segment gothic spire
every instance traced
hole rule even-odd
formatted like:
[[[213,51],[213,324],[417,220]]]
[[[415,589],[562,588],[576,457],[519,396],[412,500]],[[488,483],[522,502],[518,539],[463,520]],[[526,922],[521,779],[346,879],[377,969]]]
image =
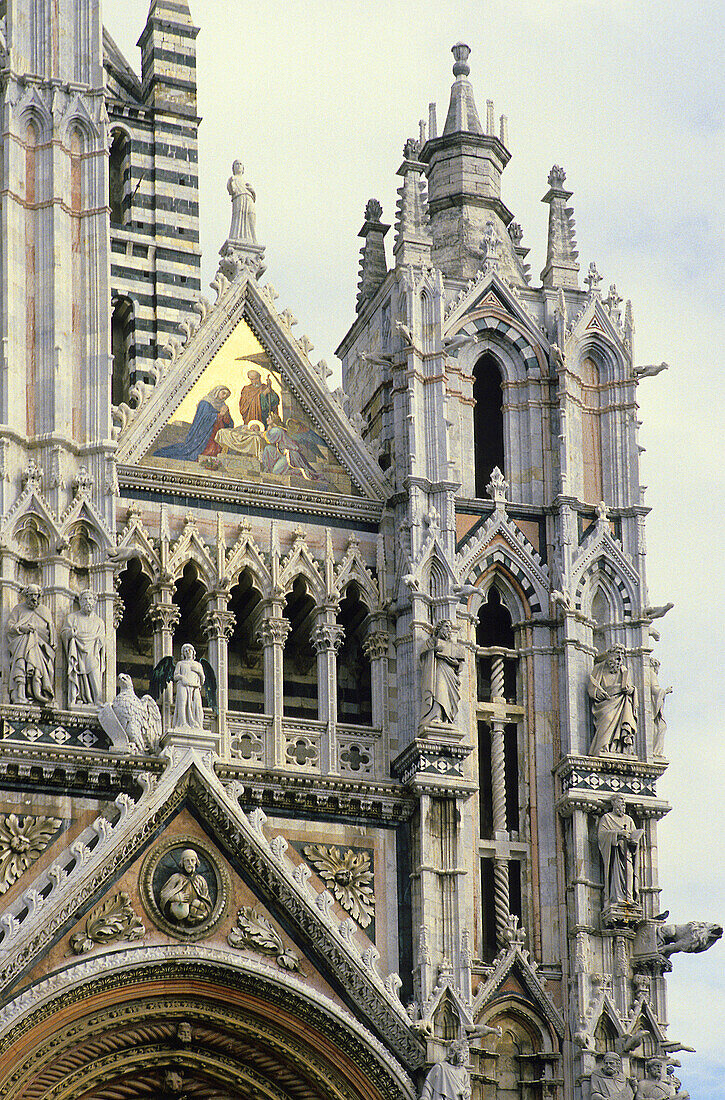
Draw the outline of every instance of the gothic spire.
[[[482,126],[476,107],[472,87],[468,79],[470,47],[460,41],[452,47],[454,83],[451,90],[449,107],[442,135],[436,136],[432,110],[429,136],[419,154],[419,159],[426,167],[432,244],[432,262],[447,276],[472,279],[480,269],[484,258],[482,241],[490,222],[497,238],[505,241],[503,263],[515,279],[521,278],[518,261],[513,254],[506,229],[513,216],[501,200],[501,175],[511,156],[505,145],[505,120],[501,118],[501,130],[496,134],[493,103],[487,102],[486,127]]]
[[[179,113],[196,115],[196,57],[195,42],[199,29],[194,25],[187,0],[151,0],[147,22],[137,44],[142,50],[142,82],[144,97],[153,106],[172,109]]]
[[[448,111],[442,135],[461,132],[480,134],[484,132],[477,112],[472,85],[467,78],[470,73],[470,67],[467,62],[471,51],[467,44],[458,41],[452,48],[455,59],[453,73],[456,78],[452,86]]]
[[[546,287],[578,289],[578,253],[575,235],[573,211],[567,204],[573,193],[564,189],[566,174],[560,166],[554,164],[548,178],[549,190],[542,200],[549,205],[549,213],[547,255],[546,265],[541,274],[542,283]]]

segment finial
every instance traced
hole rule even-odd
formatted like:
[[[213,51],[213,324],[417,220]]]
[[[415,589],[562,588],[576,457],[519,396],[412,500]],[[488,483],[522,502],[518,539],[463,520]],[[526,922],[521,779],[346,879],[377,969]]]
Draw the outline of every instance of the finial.
[[[589,266],[588,272],[586,278],[584,280],[588,287],[589,296],[599,295],[599,288],[602,278],[597,269],[596,264],[593,260]]]
[[[421,146],[418,140],[411,137],[405,143],[403,150],[403,155],[406,160],[417,160]]]
[[[383,210],[382,206],[378,200],[374,198],[368,200],[365,209],[365,221],[380,222],[382,216]]]
[[[523,230],[521,224],[513,220],[509,225],[508,228],[509,235],[515,246],[520,246],[523,238]]]
[[[566,178],[566,173],[563,168],[557,165],[553,165],[548,176],[548,183],[551,188],[562,189]]]
[[[456,78],[462,77],[465,78],[470,74],[470,66],[466,63],[471,52],[470,47],[466,44],[462,42],[457,42],[451,49],[455,59],[455,63],[453,67],[453,73]]]

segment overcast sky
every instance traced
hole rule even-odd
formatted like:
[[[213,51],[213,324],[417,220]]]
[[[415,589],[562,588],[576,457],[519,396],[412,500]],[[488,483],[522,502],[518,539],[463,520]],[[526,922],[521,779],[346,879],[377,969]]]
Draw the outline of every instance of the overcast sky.
[[[363,3],[358,0],[195,0],[191,10],[197,26],[200,133],[201,224],[205,285],[215,272],[217,253],[228,232],[230,207],[225,187],[232,159],[239,155],[257,192],[257,236],[266,246],[267,277],[279,291],[278,309],[290,307],[322,356],[335,367],[334,349],[353,319],[361,228],[367,198],[380,198],[386,222],[393,223],[403,144],[435,99],[442,127],[452,78],[450,46],[461,38],[471,46],[471,78],[482,118],[488,97],[508,116],[511,162],[503,177],[503,199],[522,226],[535,281],[544,264],[547,208],[540,203],[552,163],[563,165],[573,197],[583,272],[594,258],[605,281],[634,302],[637,364],[669,361],[670,371],[642,382],[642,480],[647,486],[650,602],[677,604],[661,624],[660,681],[676,690],[668,699],[668,754],[673,761],[660,787],[675,809],[660,826],[662,904],[678,922],[696,918],[725,921],[725,755],[722,712],[723,618],[723,350],[725,346],[724,103],[725,5],[719,0],[648,0],[490,0],[486,4],[452,0]],[[722,942],[702,956],[677,955],[669,982],[670,1036],[698,1049],[698,1055],[683,1055],[683,1080],[695,1100],[725,1100],[725,947]],[[141,64],[135,44],[146,17],[147,0],[106,0],[105,23],[137,72]]]

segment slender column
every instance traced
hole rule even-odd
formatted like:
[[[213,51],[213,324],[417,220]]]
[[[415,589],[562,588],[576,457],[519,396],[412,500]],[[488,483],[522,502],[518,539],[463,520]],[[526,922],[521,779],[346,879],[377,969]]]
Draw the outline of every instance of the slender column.
[[[336,773],[338,769],[337,754],[335,750],[336,742],[337,710],[337,654],[344,636],[344,628],[337,623],[329,621],[331,610],[327,609],[322,612],[322,619],[312,632],[312,642],[317,655],[318,695],[319,719],[327,725],[326,733],[323,739],[320,764],[323,773]]]
[[[235,616],[227,607],[228,594],[224,592],[211,592],[208,598],[209,605],[203,621],[203,628],[208,641],[209,659],[217,678],[217,734],[222,757],[229,758],[231,751],[231,747],[227,723],[228,703],[228,643],[234,630]]]
[[[153,628],[153,649],[155,666],[164,657],[173,655],[173,635],[180,618],[180,608],[171,601],[171,587],[159,585],[155,587],[153,593],[154,598],[160,597],[159,601],[152,604],[148,611],[148,616]],[[168,730],[171,725],[171,692],[169,687],[164,691],[161,706],[164,729]]]
[[[266,748],[267,763],[280,768],[285,762],[285,749],[283,729],[283,698],[284,692],[283,671],[284,646],[291,628],[289,620],[280,613],[284,601],[273,599],[265,603],[265,615],[257,632],[257,636],[263,648],[264,686],[264,713],[272,718],[272,745]]]
[[[362,648],[370,663],[371,677],[372,709],[372,722],[373,726],[382,730],[385,738],[389,725],[389,713],[387,684],[388,660],[390,641],[390,635],[385,629],[371,629],[362,643]]]
[[[493,718],[491,725],[492,781],[492,811],[494,840],[508,840],[508,831],[506,801],[505,744],[505,722]],[[494,902],[497,937],[499,944],[505,943],[505,935],[509,927],[510,905],[508,860],[495,856],[494,861]],[[504,692],[505,688],[504,661],[503,656],[497,655],[492,657],[491,684],[491,702],[496,703],[505,703]]]

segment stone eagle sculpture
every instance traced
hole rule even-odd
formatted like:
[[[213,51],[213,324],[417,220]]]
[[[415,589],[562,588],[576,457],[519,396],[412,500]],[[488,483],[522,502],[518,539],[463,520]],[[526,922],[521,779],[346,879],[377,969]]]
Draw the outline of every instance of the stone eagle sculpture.
[[[99,712],[99,722],[111,740],[113,748],[137,754],[157,754],[161,746],[162,734],[162,723],[160,711],[155,701],[149,695],[137,696],[130,676],[122,672],[117,679],[117,694],[112,703],[102,707]]]

